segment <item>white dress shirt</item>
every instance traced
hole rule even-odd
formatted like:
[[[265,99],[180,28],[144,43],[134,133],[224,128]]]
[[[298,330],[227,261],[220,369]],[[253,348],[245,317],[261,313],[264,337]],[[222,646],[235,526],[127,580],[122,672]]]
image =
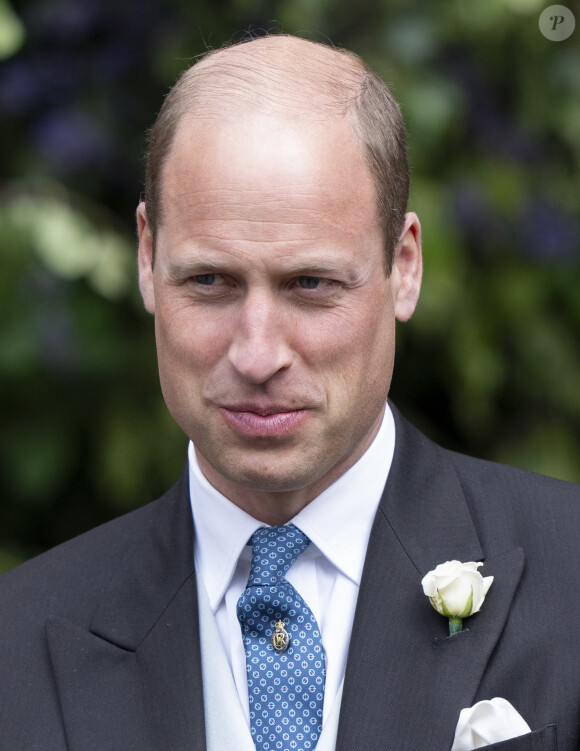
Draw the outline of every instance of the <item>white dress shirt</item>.
[[[372,523],[385,485],[394,452],[395,430],[393,416],[387,404],[381,426],[373,442],[362,457],[341,477],[290,520],[310,538],[311,544],[290,569],[287,578],[310,607],[320,627],[326,658],[326,678],[323,723],[329,715],[335,698],[342,684],[359,587]],[[247,543],[254,532],[264,524],[249,515],[218,492],[203,475],[197,462],[194,447],[189,443],[190,496],[195,529],[195,564],[199,579],[203,581],[239,696],[249,725],[248,695],[245,656],[236,609],[237,602],[246,585],[250,570],[251,548]]]

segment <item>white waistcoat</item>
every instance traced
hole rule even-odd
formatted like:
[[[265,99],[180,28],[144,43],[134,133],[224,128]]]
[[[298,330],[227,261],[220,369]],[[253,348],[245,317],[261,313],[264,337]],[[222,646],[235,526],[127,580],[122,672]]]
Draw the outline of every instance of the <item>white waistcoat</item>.
[[[204,585],[198,575],[197,580],[199,610],[200,634],[207,751],[222,751],[233,748],[237,751],[256,751],[235,685],[230,667],[217,628]],[[333,702],[332,710],[325,723],[319,740],[316,746],[316,751],[334,751],[335,747],[342,692],[342,685]]]

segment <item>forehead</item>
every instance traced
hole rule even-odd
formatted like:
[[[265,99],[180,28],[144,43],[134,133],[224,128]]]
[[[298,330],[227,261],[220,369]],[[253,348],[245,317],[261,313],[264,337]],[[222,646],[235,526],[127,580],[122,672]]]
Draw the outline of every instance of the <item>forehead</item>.
[[[376,194],[370,173],[362,158],[360,146],[348,121],[343,118],[319,120],[281,119],[266,113],[246,113],[233,120],[185,118],[180,125],[164,170],[162,183],[164,224],[218,220],[293,223],[296,230],[311,220],[330,223],[349,232],[356,227],[376,224]]]

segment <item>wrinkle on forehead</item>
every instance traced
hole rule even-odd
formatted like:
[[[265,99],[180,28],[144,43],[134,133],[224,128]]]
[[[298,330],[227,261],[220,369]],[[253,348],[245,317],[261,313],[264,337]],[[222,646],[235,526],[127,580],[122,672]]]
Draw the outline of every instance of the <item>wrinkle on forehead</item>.
[[[316,234],[331,226],[349,234],[361,226],[377,223],[374,187],[369,171],[359,158],[356,140],[347,122],[334,120],[322,125],[309,123],[291,124],[271,116],[254,114],[240,118],[236,124],[222,123],[215,128],[188,118],[180,125],[172,152],[166,166],[165,185],[167,199],[167,224],[183,221],[201,232],[215,233],[212,223],[228,223],[230,230],[254,233],[257,225],[262,225],[262,237],[267,240],[268,228],[283,225],[296,228],[303,225],[306,231],[318,228]]]

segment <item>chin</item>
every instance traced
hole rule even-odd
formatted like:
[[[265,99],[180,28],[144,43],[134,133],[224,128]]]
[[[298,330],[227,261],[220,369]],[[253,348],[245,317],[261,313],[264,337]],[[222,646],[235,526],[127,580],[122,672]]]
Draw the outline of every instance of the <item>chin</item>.
[[[263,492],[289,492],[302,490],[319,480],[326,471],[326,467],[321,467],[321,463],[314,464],[311,459],[307,464],[298,457],[293,459],[284,461],[275,457],[266,457],[257,455],[246,461],[236,461],[232,456],[227,464],[220,462],[213,464],[215,470],[229,481],[250,491]]]
[[[230,470],[227,476],[230,481],[245,488],[245,489],[257,492],[287,492],[298,491],[312,484],[319,479],[318,475],[314,477],[308,473],[293,473],[289,472],[285,473],[280,471],[272,472],[247,469],[234,472]]]

